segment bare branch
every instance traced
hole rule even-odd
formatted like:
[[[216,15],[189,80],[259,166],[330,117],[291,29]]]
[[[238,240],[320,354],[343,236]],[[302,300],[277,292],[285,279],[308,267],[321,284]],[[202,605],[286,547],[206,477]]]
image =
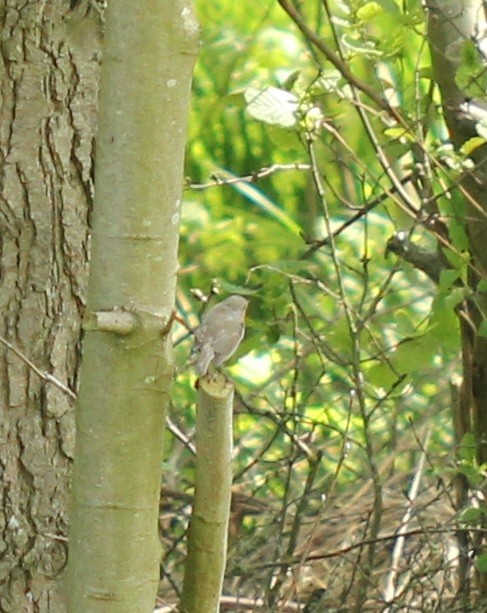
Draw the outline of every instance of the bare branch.
[[[42,371],[28,358],[18,349],[9,342],[4,337],[0,336],[0,342],[18,357],[35,373],[43,380],[52,384],[62,391],[71,398],[75,400],[77,399],[76,393],[69,388],[49,373]]]

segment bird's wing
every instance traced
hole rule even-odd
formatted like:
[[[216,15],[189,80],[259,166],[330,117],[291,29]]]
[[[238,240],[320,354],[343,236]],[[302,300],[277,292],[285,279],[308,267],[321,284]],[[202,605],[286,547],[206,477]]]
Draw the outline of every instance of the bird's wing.
[[[199,354],[195,366],[197,372],[201,377],[207,374],[209,366],[215,355],[212,345],[209,343],[204,343],[199,349]]]
[[[197,349],[200,344],[204,342],[206,333],[206,327],[204,323],[202,323],[195,329],[193,333],[195,342],[195,349]]]
[[[219,366],[233,355],[237,349],[244,335],[244,325],[242,323],[239,329],[229,333],[225,334],[219,343],[214,342],[213,346],[215,351],[215,356],[213,362],[215,366]]]

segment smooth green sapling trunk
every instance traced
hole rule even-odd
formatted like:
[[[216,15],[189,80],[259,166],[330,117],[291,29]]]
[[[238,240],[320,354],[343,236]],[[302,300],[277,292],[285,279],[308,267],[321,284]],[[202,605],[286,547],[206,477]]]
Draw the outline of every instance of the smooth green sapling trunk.
[[[188,553],[185,564],[185,573],[180,608],[181,613],[214,613],[220,610],[219,604],[225,571],[227,548],[227,541],[230,513],[232,474],[233,410],[234,386],[220,373],[209,377],[202,377],[199,382],[196,418],[196,479],[193,509],[188,532]]]
[[[159,576],[160,548],[157,529],[165,411],[172,375],[170,326],[175,296],[178,239],[185,139],[192,74],[198,47],[198,27],[189,0],[110,0],[107,12],[99,114],[91,263],[77,419],[77,438],[73,478],[68,581],[69,612],[144,612],[153,610]]]

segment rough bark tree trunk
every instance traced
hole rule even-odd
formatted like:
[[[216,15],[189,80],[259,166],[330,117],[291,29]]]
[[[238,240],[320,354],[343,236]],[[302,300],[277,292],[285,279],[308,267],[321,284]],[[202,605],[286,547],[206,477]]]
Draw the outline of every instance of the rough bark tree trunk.
[[[1,85],[0,130],[1,182],[0,213],[0,293],[2,306],[0,320],[0,474],[0,610],[4,612],[35,611],[55,613],[65,609],[55,581],[67,561],[66,520],[69,469],[74,447],[73,399],[55,385],[40,378],[24,360],[4,344],[8,341],[39,368],[76,391],[80,341],[80,323],[86,292],[89,212],[93,194],[92,165],[98,81],[99,53],[102,25],[99,13],[84,2],[71,12],[69,0],[12,0],[1,2],[0,81]]]
[[[475,437],[479,466],[487,462],[487,339],[480,328],[487,317],[487,294],[483,288],[487,279],[487,169],[486,156],[487,146],[483,144],[472,152],[471,157],[475,164],[471,172],[466,173],[459,185],[466,204],[465,226],[469,240],[470,267],[468,274],[468,283],[473,295],[463,306],[461,324],[463,379],[454,419],[457,444],[461,443],[464,435],[471,432]],[[458,151],[471,138],[477,136],[475,121],[462,111],[462,106],[470,96],[462,89],[456,77],[460,66],[465,45],[474,42],[484,65],[487,45],[487,28],[485,3],[481,0],[429,0],[425,3],[428,10],[428,37],[431,53],[434,78],[441,93],[443,109],[451,140]],[[458,537],[462,554],[459,590],[466,605],[471,597],[468,577],[468,567],[472,562],[471,551],[482,552],[486,543],[480,536],[478,542],[469,545],[467,532],[462,531]],[[466,478],[460,475],[456,482],[457,504],[460,509],[468,503]],[[487,579],[485,573],[478,573],[478,587],[484,606],[487,593]],[[471,78],[474,83],[477,75],[472,74]]]
[[[466,227],[470,243],[471,266],[469,273],[469,284],[475,294],[466,306],[468,318],[462,320],[462,333],[464,372],[461,407],[466,428],[475,433],[480,463],[487,461],[487,339],[478,330],[487,313],[487,297],[485,291],[478,291],[479,281],[487,279],[487,252],[485,248],[487,231],[487,187],[486,145],[475,149],[471,155],[476,167],[465,176],[460,185],[467,206]],[[457,84],[455,76],[461,62],[462,46],[474,40],[479,48],[486,47],[486,17],[482,0],[470,0],[441,2],[429,0],[428,38],[430,45],[434,75],[440,89],[445,117],[452,141],[458,150],[470,138],[477,136],[474,121],[468,119],[461,111],[461,105],[467,98],[467,94]]]

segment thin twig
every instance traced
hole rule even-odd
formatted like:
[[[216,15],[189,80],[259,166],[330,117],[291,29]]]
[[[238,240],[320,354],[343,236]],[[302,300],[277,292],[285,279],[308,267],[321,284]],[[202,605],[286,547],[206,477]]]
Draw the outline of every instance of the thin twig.
[[[354,550],[363,548],[372,544],[376,544],[389,541],[393,541],[399,538],[398,532],[395,533],[377,537],[373,539],[365,539],[342,548],[329,551],[329,552],[311,555],[306,558],[306,562],[320,561],[326,559],[342,556]],[[404,532],[401,536],[405,537],[429,534],[433,535],[440,534],[449,534],[454,536],[456,532],[457,527],[448,528],[422,527]],[[300,557],[292,560],[271,562],[254,566],[252,570],[256,571],[285,566],[286,567],[291,567],[295,565],[302,565],[303,561]],[[470,531],[480,534],[487,534],[487,529],[478,528],[474,528]]]
[[[168,417],[166,417],[166,425],[168,429],[176,438],[182,442],[185,447],[194,455],[196,455],[196,450],[195,446],[188,436]]]
[[[358,78],[350,69],[347,63],[345,62],[307,25],[302,16],[288,0],[278,0],[278,2],[303,34],[333,65],[342,75],[346,81],[365,94],[376,104],[379,109],[385,111],[401,125],[405,125],[404,121],[397,111],[392,107],[371,87],[365,82]]]
[[[292,163],[288,164],[274,164],[268,167],[264,167],[254,172],[244,176],[233,177],[222,179],[215,172],[212,176],[212,180],[205,183],[193,183],[188,180],[187,187],[194,190],[205,190],[213,187],[217,187],[237,184],[240,183],[254,183],[275,173],[281,171],[290,171],[292,170],[307,171],[311,169],[310,164],[304,163]]]
[[[51,383],[67,395],[73,400],[77,400],[77,394],[57,379],[51,374],[41,370],[26,356],[22,352],[3,337],[0,334],[0,342],[16,355],[40,378],[47,383]],[[185,434],[167,417],[166,422],[168,428],[174,436],[180,440],[194,455],[195,453],[195,447]]]
[[[0,336],[0,342],[17,356],[35,373],[43,380],[54,385],[75,401],[77,397],[77,394],[49,373],[42,371],[28,358],[18,349],[8,341],[4,337]]]
[[[336,238],[357,221],[363,217],[369,212],[389,198],[392,193],[396,193],[396,188],[393,186],[390,190],[384,192],[362,207],[351,217],[342,223],[337,229],[332,232],[332,235],[319,240],[314,241],[307,251],[299,259],[305,259],[321,248],[328,245],[332,239]],[[405,185],[412,180],[412,174],[400,179],[401,184]]]
[[[407,508],[400,526],[397,532],[398,538],[394,544],[391,559],[391,567],[388,573],[384,590],[384,601],[389,605],[383,612],[388,613],[391,611],[391,604],[397,596],[398,590],[397,580],[399,572],[399,567],[400,559],[403,553],[406,540],[405,534],[407,533],[409,525],[413,516],[413,504],[418,495],[419,489],[425,466],[426,460],[426,451],[431,434],[431,428],[427,433],[419,463],[409,490]]]

